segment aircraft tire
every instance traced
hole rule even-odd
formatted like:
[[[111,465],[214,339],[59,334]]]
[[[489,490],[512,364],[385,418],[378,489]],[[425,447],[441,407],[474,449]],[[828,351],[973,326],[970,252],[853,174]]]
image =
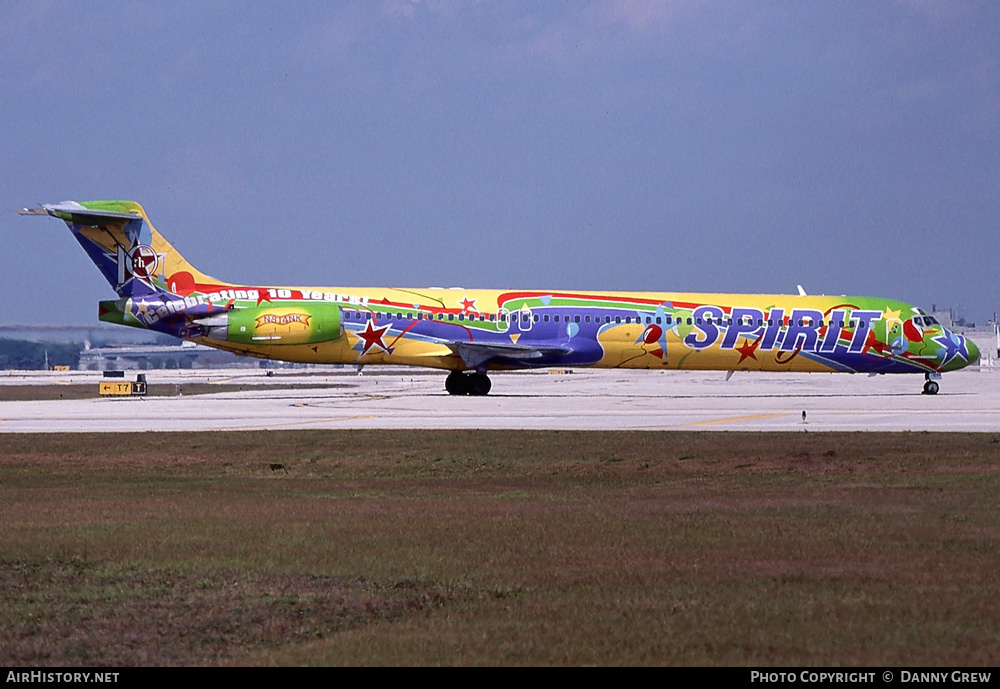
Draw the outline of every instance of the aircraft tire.
[[[491,380],[486,374],[471,374],[469,377],[469,394],[477,396],[484,396],[488,394],[491,389]]]
[[[466,374],[460,371],[452,371],[447,377],[445,381],[445,388],[448,393],[452,395],[464,395],[469,394],[470,387],[468,377]]]
[[[939,390],[939,384],[935,381],[929,380],[925,382],[923,389],[923,394],[932,395],[936,395]]]

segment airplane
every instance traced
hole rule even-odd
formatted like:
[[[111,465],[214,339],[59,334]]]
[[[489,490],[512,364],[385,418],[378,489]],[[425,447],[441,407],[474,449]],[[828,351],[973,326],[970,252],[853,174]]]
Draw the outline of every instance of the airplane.
[[[23,215],[47,215],[63,220],[115,290],[119,299],[99,302],[99,318],[103,321],[152,330],[240,355],[291,362],[358,365],[397,364],[449,370],[444,386],[450,395],[487,395],[492,388],[489,371],[557,367],[577,367],[697,370],[742,371],[841,372],[877,374],[924,374],[923,394],[937,394],[942,373],[960,369],[980,360],[976,344],[949,330],[922,309],[900,301],[871,297],[807,295],[800,286],[797,295],[416,288],[382,288],[263,286],[222,282],[195,269],[155,230],[141,205],[128,201],[64,202],[14,211]]]

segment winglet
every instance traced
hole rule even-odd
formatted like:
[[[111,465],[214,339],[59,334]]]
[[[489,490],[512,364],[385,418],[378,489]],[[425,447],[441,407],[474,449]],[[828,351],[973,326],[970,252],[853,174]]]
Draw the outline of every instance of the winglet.
[[[797,287],[798,295],[801,296],[807,296],[807,294],[803,288],[802,285],[798,284]]]

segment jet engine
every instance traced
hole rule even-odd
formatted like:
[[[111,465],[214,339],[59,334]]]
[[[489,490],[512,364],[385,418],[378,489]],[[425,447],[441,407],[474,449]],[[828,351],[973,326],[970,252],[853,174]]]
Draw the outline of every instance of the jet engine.
[[[270,306],[231,310],[223,314],[198,319],[193,322],[203,329],[204,336],[210,339],[248,345],[299,345],[340,340],[344,333],[339,305],[323,303],[289,306]]]

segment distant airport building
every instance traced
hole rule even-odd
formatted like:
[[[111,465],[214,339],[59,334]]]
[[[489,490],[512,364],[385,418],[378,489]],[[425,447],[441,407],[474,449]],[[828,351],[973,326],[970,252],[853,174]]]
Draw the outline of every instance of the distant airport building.
[[[981,356],[980,365],[985,367],[1000,366],[1000,326],[995,313],[993,320],[984,325],[963,325],[963,322],[945,326],[963,335],[976,344],[980,351]],[[949,312],[944,312],[946,316]],[[939,316],[936,316],[940,320]]]
[[[102,323],[96,323],[92,325],[55,325],[33,324],[0,324],[0,338],[20,339],[32,341],[60,342],[135,344],[142,343],[152,343],[165,337],[155,332],[140,330]],[[169,339],[178,342],[174,337]]]
[[[80,370],[102,371],[107,370],[187,369],[214,368],[259,368],[259,360],[240,356],[192,343],[186,343],[182,346],[162,345],[129,345],[88,348],[81,352],[79,366]]]

